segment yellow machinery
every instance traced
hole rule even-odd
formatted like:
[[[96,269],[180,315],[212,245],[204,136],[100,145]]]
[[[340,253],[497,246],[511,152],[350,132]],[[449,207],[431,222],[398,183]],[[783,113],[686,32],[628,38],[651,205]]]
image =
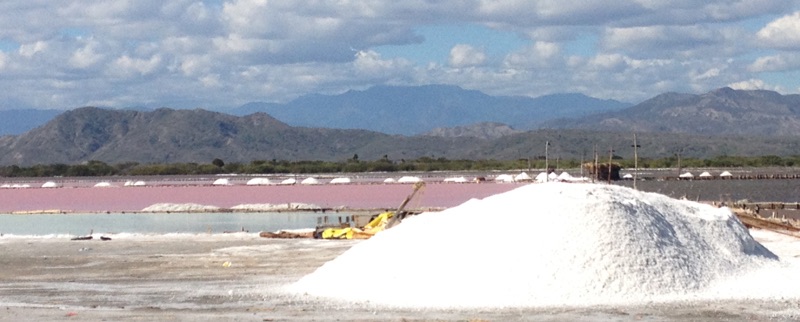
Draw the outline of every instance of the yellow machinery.
[[[390,218],[394,217],[394,212],[389,211],[380,214],[373,219],[366,225],[362,228],[349,227],[341,228],[327,228],[315,235],[315,237],[325,239],[367,239],[379,232],[385,229]]]
[[[424,182],[419,182],[414,185],[412,193],[407,197],[396,211],[388,211],[378,215],[362,228],[349,227],[339,228],[328,228],[318,229],[314,234],[314,238],[331,239],[368,239],[379,232],[397,225],[409,214],[403,210],[408,203],[421,188],[424,187]]]

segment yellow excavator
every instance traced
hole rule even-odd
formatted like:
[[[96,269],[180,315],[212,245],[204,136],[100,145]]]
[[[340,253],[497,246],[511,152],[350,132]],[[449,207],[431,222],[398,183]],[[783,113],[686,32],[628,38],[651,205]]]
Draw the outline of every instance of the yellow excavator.
[[[414,184],[412,193],[403,201],[396,211],[389,211],[381,213],[374,218],[367,224],[360,228],[355,227],[333,228],[321,228],[316,230],[313,234],[314,238],[329,239],[367,239],[382,231],[393,227],[400,223],[410,213],[403,210],[405,207],[420,189],[425,186],[424,182],[418,182]]]

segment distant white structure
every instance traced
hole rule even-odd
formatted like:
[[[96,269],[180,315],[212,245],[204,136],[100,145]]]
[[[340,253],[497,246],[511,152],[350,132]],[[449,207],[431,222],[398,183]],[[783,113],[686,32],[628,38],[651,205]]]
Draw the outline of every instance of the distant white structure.
[[[548,174],[548,179],[551,181],[556,181],[558,179],[558,175],[554,172],[552,172]]]
[[[570,182],[574,180],[575,178],[570,175],[570,174],[566,172],[562,172],[557,178],[558,181],[566,182]]]
[[[694,175],[689,172],[687,172],[682,174],[681,175],[680,173],[679,178],[685,179],[689,179],[694,178]]]
[[[316,185],[320,184],[320,181],[317,179],[313,177],[309,177],[299,182],[303,185]]]
[[[230,180],[226,178],[220,178],[222,179],[218,179],[213,182],[212,185],[219,186],[224,186],[231,185]]]
[[[548,174],[545,172],[541,172],[534,178],[534,182],[540,183],[544,183],[548,181]]]
[[[445,178],[443,181],[447,183],[466,183],[467,181],[468,180],[464,177],[462,176],[460,177],[455,177]]]
[[[297,183],[297,180],[293,178],[289,178],[280,182],[281,185],[293,185]]]
[[[397,181],[395,179],[391,178],[387,178],[382,182],[385,183],[396,183]]]
[[[514,177],[514,181],[519,182],[523,182],[532,181],[532,178],[525,172],[521,172],[521,173],[515,176]]]
[[[562,174],[558,176],[558,181],[565,182],[575,183],[584,182],[590,182],[592,181],[588,178],[584,177],[574,177],[565,172],[562,172]]]
[[[629,179],[631,180],[633,179],[633,175],[631,174],[626,174],[621,178],[625,179]]]
[[[124,184],[125,187],[134,186],[138,187],[145,186],[146,186],[146,182],[141,180],[137,181],[127,180]]]
[[[49,182],[46,182],[40,187],[45,188],[56,188],[60,186],[56,183],[52,181],[47,181]]]
[[[31,184],[2,184],[4,185],[0,185],[0,188],[9,189],[23,189],[32,187],[29,185]]]
[[[111,184],[108,182],[100,182],[96,184],[93,186],[95,187],[101,188],[106,187],[111,187]]]
[[[726,171],[725,171],[721,173],[720,176],[721,177],[725,178],[726,177],[732,177],[732,174],[730,172]]]
[[[501,174],[494,178],[495,182],[502,183],[509,183],[514,182],[514,177],[508,174]]]
[[[351,179],[347,177],[339,177],[332,179],[330,182],[330,184],[347,184],[351,183]]]
[[[701,178],[706,179],[714,177],[710,174],[710,173],[706,171],[707,172],[703,172],[697,177]]]
[[[415,183],[422,182],[422,179],[418,177],[414,176],[404,176],[397,180],[398,183]]]
[[[247,181],[246,185],[270,185],[271,183],[269,179],[267,178],[254,178]]]

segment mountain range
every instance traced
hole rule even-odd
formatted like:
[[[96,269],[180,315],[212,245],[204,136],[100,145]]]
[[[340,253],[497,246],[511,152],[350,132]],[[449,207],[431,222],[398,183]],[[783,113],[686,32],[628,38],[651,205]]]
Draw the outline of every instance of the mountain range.
[[[292,126],[343,129],[362,129],[391,134],[416,135],[442,128],[471,126],[477,123],[492,122],[501,123],[520,130],[536,129],[541,123],[563,117],[575,117],[622,109],[632,104],[609,100],[604,100],[573,93],[555,94],[532,98],[526,97],[492,96],[480,92],[447,85],[428,85],[424,86],[376,86],[363,91],[350,91],[336,95],[309,94],[284,104],[253,102],[234,108],[215,110],[227,114],[242,116],[260,112],[266,113]],[[10,110],[0,112],[0,135],[17,135],[42,125],[60,113],[56,110]],[[147,111],[144,107],[128,108],[128,110]]]
[[[153,163],[184,162],[208,163],[216,157],[231,162],[248,162],[254,160],[346,160],[357,154],[363,160],[376,160],[385,157],[394,160],[428,157],[456,159],[507,159],[544,157],[545,142],[550,142],[549,157],[578,159],[589,157],[597,150],[599,154],[632,155],[632,136],[636,131],[642,157],[665,157],[679,153],[688,157],[708,157],[720,155],[793,155],[800,151],[800,132],[797,127],[800,104],[797,95],[783,95],[768,91],[747,91],[722,88],[700,95],[667,93],[626,109],[589,115],[575,119],[548,120],[549,129],[521,131],[502,123],[486,122],[454,127],[438,127],[423,134],[407,136],[360,129],[343,129],[295,126],[262,112],[239,116],[199,109],[191,110],[158,109],[152,111],[107,109],[87,107],[64,112],[45,124],[19,135],[0,137],[0,165],[22,165],[82,162],[96,160],[112,163],[127,162]]]
[[[666,93],[625,109],[576,118],[547,122],[544,126],[550,128],[567,128],[603,131],[685,133],[707,135],[789,136],[800,136],[800,95],[782,95],[774,91],[760,90],[736,90],[726,87],[698,95],[674,93]]]
[[[362,129],[391,134],[414,135],[428,132],[437,128],[465,126],[483,122],[503,123],[519,130],[529,130],[537,128],[546,121],[567,117],[575,117],[622,109],[631,104],[612,100],[604,100],[573,93],[548,95],[534,98],[517,96],[491,96],[475,90],[465,90],[456,86],[443,85],[409,86],[375,86],[363,91],[351,91],[336,95],[306,95],[285,104],[265,103],[250,103],[227,112],[241,116],[257,112],[264,112],[288,124],[295,126],[347,129]]]

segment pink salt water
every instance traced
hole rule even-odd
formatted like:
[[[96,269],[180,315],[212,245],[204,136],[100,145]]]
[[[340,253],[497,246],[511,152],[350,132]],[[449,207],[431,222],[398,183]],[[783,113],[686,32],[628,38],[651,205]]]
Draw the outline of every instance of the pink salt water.
[[[243,185],[221,186],[171,186],[117,187],[96,188],[92,187],[37,188],[17,189],[0,189],[0,212],[47,210],[53,209],[80,212],[117,211],[140,211],[146,207],[158,203],[192,203],[227,208],[242,204],[260,204],[305,203],[317,205],[324,208],[346,207],[353,209],[384,208],[396,208],[412,190],[412,186],[407,184],[350,184],[348,185],[329,185],[249,186]],[[427,185],[419,195],[408,206],[418,208],[434,208],[455,206],[473,198],[481,198],[507,191],[519,186],[515,184],[474,183],[464,184],[449,184],[436,183]]]

